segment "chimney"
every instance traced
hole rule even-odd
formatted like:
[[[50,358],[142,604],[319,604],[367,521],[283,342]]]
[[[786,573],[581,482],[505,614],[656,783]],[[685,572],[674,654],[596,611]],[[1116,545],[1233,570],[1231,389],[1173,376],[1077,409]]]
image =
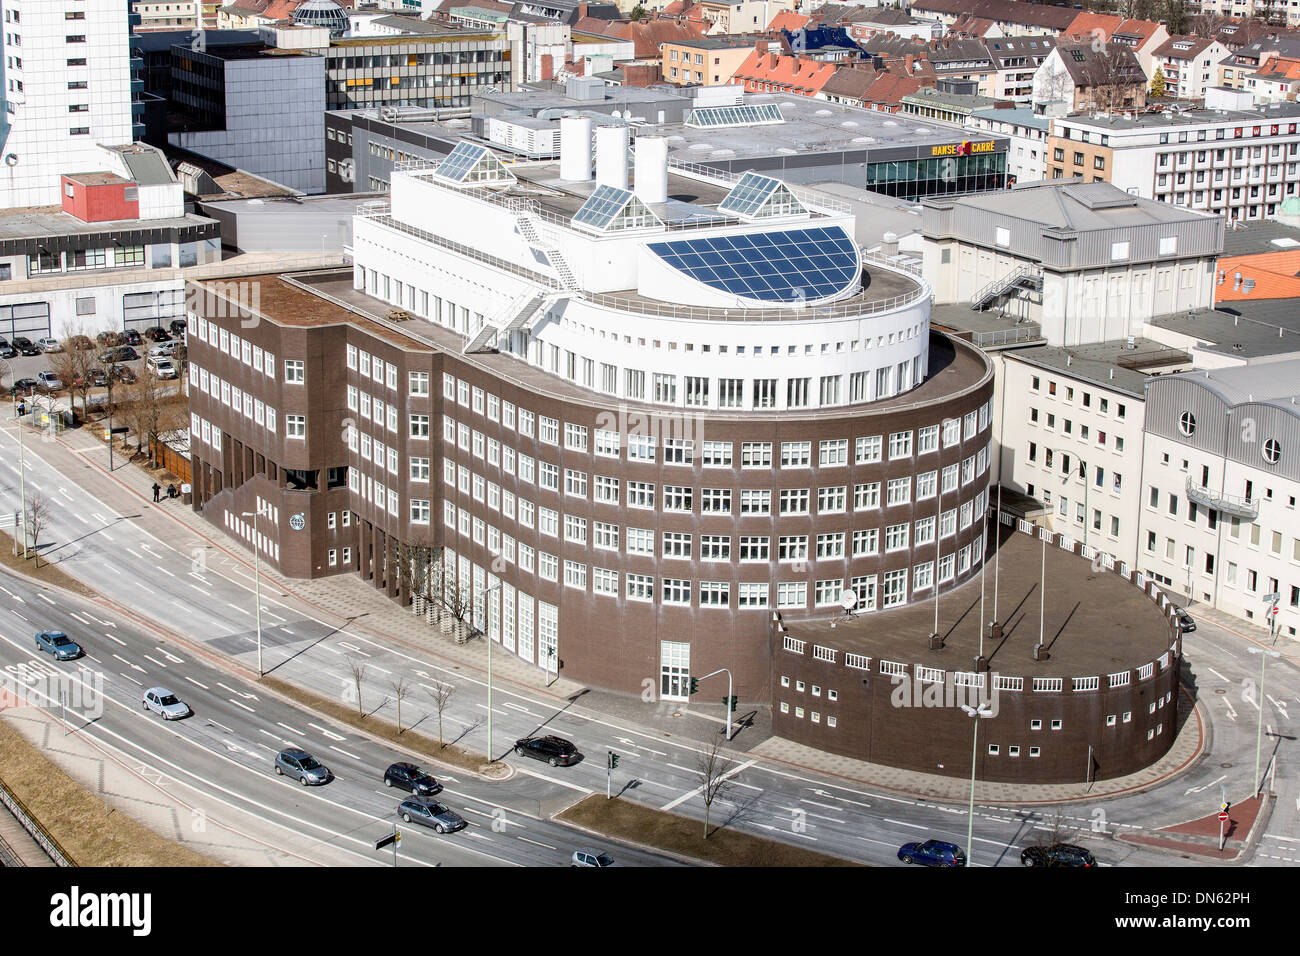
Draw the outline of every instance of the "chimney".
[[[588,15],[588,5],[585,1],[578,4],[577,11],[578,19],[585,19]]]
[[[755,49],[760,54],[766,54],[768,50],[768,41],[764,39],[755,41]]]

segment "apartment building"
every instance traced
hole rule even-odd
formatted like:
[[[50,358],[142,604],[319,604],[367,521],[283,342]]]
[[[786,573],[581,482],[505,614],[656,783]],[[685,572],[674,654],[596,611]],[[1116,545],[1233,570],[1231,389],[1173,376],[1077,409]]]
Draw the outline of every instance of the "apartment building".
[[[720,36],[665,42],[660,47],[662,76],[666,82],[676,85],[700,85],[709,86],[730,84],[733,76],[755,48],[753,38]]]
[[[1163,75],[1165,96],[1179,99],[1203,100],[1207,90],[1220,82],[1220,63],[1231,55],[1231,51],[1219,41],[1211,38],[1173,35],[1152,53],[1154,69]]]
[[[1295,196],[1300,175],[1300,104],[1284,103],[1249,109],[1234,108],[1217,97],[1228,95],[1211,90],[1210,108],[1108,117],[1070,116],[1056,119],[1050,144],[1049,177],[1088,175],[1098,177],[1134,195],[1234,219],[1251,220],[1274,217],[1284,199]]]
[[[1300,359],[1294,359],[1157,378],[1148,384],[1140,535],[1140,565],[1152,578],[1191,601],[1206,603],[1263,626],[1273,623],[1282,634],[1295,639],[1300,622],[1300,539],[1297,500],[1300,495],[1299,412]],[[1268,621],[1274,601],[1278,607],[1274,621]]]
[[[1008,184],[1038,181],[1047,178],[1048,142],[1051,122],[1049,118],[1037,115],[1028,107],[979,109],[972,111],[965,121],[966,129],[1008,138],[1007,155]]]
[[[128,4],[122,0],[85,0],[69,6],[50,3],[4,4],[1,95],[4,100],[0,123],[5,174],[0,180],[0,208],[59,205],[61,174],[99,169],[101,146],[130,145],[138,129],[133,125],[131,60]]]

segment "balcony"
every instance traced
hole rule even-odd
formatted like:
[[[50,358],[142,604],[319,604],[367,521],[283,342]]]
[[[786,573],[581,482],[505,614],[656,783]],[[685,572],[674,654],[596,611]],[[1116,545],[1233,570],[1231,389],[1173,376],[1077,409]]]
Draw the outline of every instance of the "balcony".
[[[1199,484],[1189,474],[1186,485],[1186,491],[1189,499],[1202,506],[1252,522],[1258,517],[1258,499],[1245,498],[1221,493]]]

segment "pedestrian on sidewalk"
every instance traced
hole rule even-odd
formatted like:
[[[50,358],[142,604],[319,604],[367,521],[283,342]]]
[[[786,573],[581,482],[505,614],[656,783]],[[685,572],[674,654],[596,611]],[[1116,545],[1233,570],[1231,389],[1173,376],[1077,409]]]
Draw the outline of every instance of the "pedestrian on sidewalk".
[[[174,483],[168,485],[167,493],[168,499],[173,499],[178,497],[178,493]]]
[[[152,486],[153,496],[153,500],[156,504],[160,501],[160,497],[161,487],[156,481]]]

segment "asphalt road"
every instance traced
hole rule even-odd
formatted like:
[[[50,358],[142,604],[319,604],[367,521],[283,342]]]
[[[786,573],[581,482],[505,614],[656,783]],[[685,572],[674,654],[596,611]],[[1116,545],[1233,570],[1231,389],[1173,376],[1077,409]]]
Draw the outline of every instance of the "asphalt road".
[[[119,514],[75,484],[80,463],[61,446],[36,443],[27,449],[27,483],[59,503],[42,550],[69,573],[156,624],[250,668],[257,666],[252,574],[243,562],[212,546],[177,549],[140,527],[141,509]],[[554,769],[509,757],[520,771],[510,785],[488,784],[492,802],[544,817],[547,806],[605,789],[604,750],[613,749],[623,757],[614,784],[630,799],[695,817],[704,816],[696,761],[703,746],[591,710],[518,687],[496,687],[493,697],[494,751],[503,756],[515,738],[547,731],[572,739],[589,758],[575,767]],[[897,865],[897,848],[904,842],[932,837],[966,844],[966,808],[938,805],[742,757],[732,792],[712,809],[714,821],[860,861]],[[470,749],[487,749],[485,680],[440,658],[373,640],[357,630],[336,627],[273,588],[263,587],[264,666],[276,676],[324,695],[346,698],[352,683],[348,661],[361,661],[367,666],[366,709],[394,719],[386,682],[400,673],[416,681],[417,691],[402,707],[407,725],[431,719],[427,688],[445,680],[458,688],[445,717],[451,737]],[[1166,825],[1202,815],[1210,798],[1189,788],[1215,784],[1212,763],[1230,763],[1238,776],[1253,768],[1254,740],[1244,717],[1227,723],[1213,708],[1216,734],[1211,757],[1175,783],[1141,795],[1062,808],[1062,824],[1082,831],[1081,837],[1105,865],[1177,865],[1202,863],[1113,841],[1112,834]],[[1019,865],[1019,848],[1040,841],[1053,829],[1053,812],[977,805],[971,859],[975,865]],[[1230,684],[1250,661],[1239,639],[1207,624],[1186,645],[1203,694],[1216,671]],[[263,724],[257,710],[268,704],[229,695],[212,704],[215,717],[245,741],[272,748],[290,737],[281,724],[306,732],[301,714]],[[0,435],[0,510],[17,508],[16,442],[11,427]],[[309,731],[299,744],[320,749],[339,766],[344,790],[359,770],[328,750],[331,745],[365,757],[342,742]],[[1291,665],[1278,665],[1268,680],[1276,701],[1300,700],[1300,677]],[[1283,742],[1278,781],[1294,789],[1294,751]],[[1293,814],[1268,829],[1283,837],[1297,832]],[[120,682],[132,677],[148,683],[140,673],[123,666],[115,671]],[[1283,730],[1294,725],[1279,712],[1272,723]],[[1268,845],[1284,850],[1300,844],[1279,839]],[[1234,776],[1238,800],[1250,789]],[[61,462],[62,474],[45,463],[46,455]],[[72,621],[68,631],[76,637],[84,626]],[[342,817],[335,834],[351,832]],[[154,667],[138,656],[130,658],[137,666]],[[0,609],[15,600],[4,594]]]
[[[7,600],[0,603],[0,665],[13,683],[21,683],[30,693],[54,695],[41,674],[60,673],[69,699],[83,702],[66,713],[70,728],[119,753],[148,774],[157,773],[188,791],[187,802],[202,808],[208,820],[308,862],[338,865],[392,865],[391,851],[375,852],[372,843],[392,830],[403,792],[382,785],[386,766],[411,757],[268,694],[265,689],[235,677],[162,636],[87,601],[51,599],[45,589],[5,572],[0,578]],[[661,856],[594,838],[559,823],[526,815],[516,804],[534,799],[537,781],[524,776],[490,784],[470,775],[435,772],[446,789],[436,798],[469,821],[466,829],[442,836],[417,825],[404,826],[399,865],[567,865],[574,849],[605,849],[622,865],[681,865]],[[306,748],[336,775],[326,786],[308,787],[273,772],[273,756],[287,745]],[[141,693],[156,684],[165,686],[192,707],[192,717],[168,722],[142,708]],[[61,663],[34,649],[36,629],[61,629],[83,644],[85,658]],[[50,712],[63,713],[56,699]]]

